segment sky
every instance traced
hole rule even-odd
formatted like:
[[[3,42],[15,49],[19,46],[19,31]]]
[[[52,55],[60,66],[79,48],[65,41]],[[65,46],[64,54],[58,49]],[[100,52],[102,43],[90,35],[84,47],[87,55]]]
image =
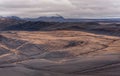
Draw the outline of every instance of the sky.
[[[120,0],[0,0],[0,16],[11,16],[28,17],[32,17],[49,16],[56,16],[54,15],[58,14],[67,18],[103,18],[116,17],[120,17]]]

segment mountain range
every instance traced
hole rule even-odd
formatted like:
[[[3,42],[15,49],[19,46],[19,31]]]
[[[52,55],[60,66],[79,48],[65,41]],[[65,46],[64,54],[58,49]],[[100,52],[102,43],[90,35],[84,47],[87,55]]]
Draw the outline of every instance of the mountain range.
[[[0,17],[0,76],[53,76],[120,76],[120,26],[119,19],[65,19],[65,18],[61,16],[57,17],[50,17],[28,18],[21,18],[14,16],[10,16],[12,17]]]
[[[73,21],[76,19],[74,19],[71,21],[65,21],[66,19],[62,17],[45,17],[33,18],[35,19],[31,18],[21,18],[14,16],[10,16],[12,17],[0,17],[0,31],[46,31],[61,30],[72,30],[83,31],[102,34],[112,35],[116,35],[118,36],[120,32],[120,26],[119,19],[113,19],[105,20],[107,19],[103,20],[105,19],[99,20],[101,19],[97,20],[92,20],[94,19],[87,20],[81,19],[81,21],[75,22]]]
[[[46,16],[42,16],[37,18],[22,18],[15,16],[10,16],[4,17],[0,16],[0,19],[4,19],[2,20],[7,19],[19,20],[32,21],[38,21],[51,22],[120,22],[120,18],[103,18],[99,19],[101,18],[97,19],[98,18],[94,19],[82,18],[65,18],[61,16],[48,16],[50,17]]]

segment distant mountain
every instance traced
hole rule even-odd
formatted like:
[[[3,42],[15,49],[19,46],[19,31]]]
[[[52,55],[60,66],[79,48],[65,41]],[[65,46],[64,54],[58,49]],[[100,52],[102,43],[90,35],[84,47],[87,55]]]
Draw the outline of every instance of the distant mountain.
[[[78,18],[65,18],[59,15],[57,16],[48,16],[50,17],[46,16],[42,16],[37,18],[21,18],[16,16],[12,16],[4,17],[0,16],[0,21],[2,18],[2,20],[6,19],[19,20],[30,21],[34,22],[38,21],[47,22],[112,22],[110,23],[116,22],[120,22],[120,18],[108,18],[98,19],[94,19],[80,18],[76,19]]]
[[[44,22],[38,21],[36,22],[28,21],[23,23],[22,21],[21,23],[15,22],[18,24],[10,25],[4,28],[4,31],[48,31],[63,30],[69,30],[82,31],[91,32],[101,34],[116,35],[120,35],[119,32],[120,34],[120,23],[116,23],[102,22],[61,22],[63,23],[59,22]]]
[[[98,26],[99,24],[100,23],[94,22],[82,22],[80,23],[81,22],[77,23],[72,22],[74,23],[66,22],[61,23],[59,22],[45,22],[37,21],[35,22],[29,21],[27,22],[18,24],[6,27],[5,30],[14,30],[18,31],[16,30],[27,31],[42,31],[43,29],[43,31],[58,30],[81,30],[94,28]]]
[[[83,18],[77,18],[79,19],[75,18],[65,18],[61,16],[53,16],[49,17],[43,16],[42,17],[34,18],[23,18],[23,20],[30,21],[38,21],[51,22],[120,22],[120,18],[109,18],[107,19],[108,18],[98,19],[89,19],[85,18],[87,19]]]
[[[9,30],[22,31],[37,31],[44,30],[44,28],[48,28],[52,26],[50,25],[54,25],[54,23],[44,22],[38,21],[40,22],[33,22],[29,21],[27,22],[18,24],[11,26],[6,27],[4,30]]]
[[[51,30],[65,30],[63,29],[72,30],[88,30],[86,31],[90,30],[95,31],[105,32],[109,32],[120,33],[120,20],[119,18],[115,19],[65,19],[64,17],[60,16],[45,17],[33,18],[20,18],[15,16],[5,17],[0,16],[0,30],[19,30],[32,31]],[[105,25],[106,26],[101,26],[101,25]],[[104,24],[101,24],[102,23]],[[105,24],[106,23],[108,24]]]
[[[5,20],[3,19],[7,20],[6,19],[18,20],[24,20],[22,18],[15,16],[5,16],[7,17],[0,16],[0,20],[1,19]]]
[[[24,18],[24,20],[31,21],[38,21],[51,22],[64,22],[65,21],[64,17],[60,16],[56,17],[58,16],[53,16],[49,17],[43,16],[44,17],[32,18]]]
[[[7,18],[17,20],[23,20],[19,17],[15,16],[9,16],[5,18]]]
[[[26,22],[26,21],[23,20],[18,17],[14,16],[8,17],[2,17],[1,15],[0,20],[0,30],[2,30],[9,26],[15,25]]]

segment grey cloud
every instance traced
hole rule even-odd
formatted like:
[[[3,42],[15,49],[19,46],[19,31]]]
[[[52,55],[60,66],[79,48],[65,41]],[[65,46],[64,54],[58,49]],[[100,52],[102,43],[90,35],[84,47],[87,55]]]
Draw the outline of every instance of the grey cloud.
[[[17,15],[22,17],[27,16],[29,17],[29,14],[33,15],[33,17],[35,16],[48,15],[52,14],[52,15],[56,13],[64,12],[70,10],[71,10],[71,9],[73,6],[69,0],[58,0],[60,1],[56,0],[36,0],[38,1],[30,0],[0,0],[0,15],[14,15],[18,14]]]
[[[0,0],[0,15],[6,16],[15,15],[22,17],[37,17],[46,15],[50,15],[59,14],[65,17],[78,17],[76,18],[85,17],[95,18],[98,17],[120,17],[120,1],[118,0],[35,0],[37,1],[33,0]]]

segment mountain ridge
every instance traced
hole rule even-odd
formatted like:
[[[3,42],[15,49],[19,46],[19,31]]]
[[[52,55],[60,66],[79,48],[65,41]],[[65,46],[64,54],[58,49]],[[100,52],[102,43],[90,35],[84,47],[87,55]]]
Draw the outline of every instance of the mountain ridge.
[[[120,22],[120,18],[98,18],[94,19],[90,18],[92,19],[88,18],[65,18],[62,16],[41,16],[37,18],[22,18],[15,16],[8,16],[6,17],[0,16],[0,19],[10,19],[19,20],[32,21],[38,21],[51,22]]]

